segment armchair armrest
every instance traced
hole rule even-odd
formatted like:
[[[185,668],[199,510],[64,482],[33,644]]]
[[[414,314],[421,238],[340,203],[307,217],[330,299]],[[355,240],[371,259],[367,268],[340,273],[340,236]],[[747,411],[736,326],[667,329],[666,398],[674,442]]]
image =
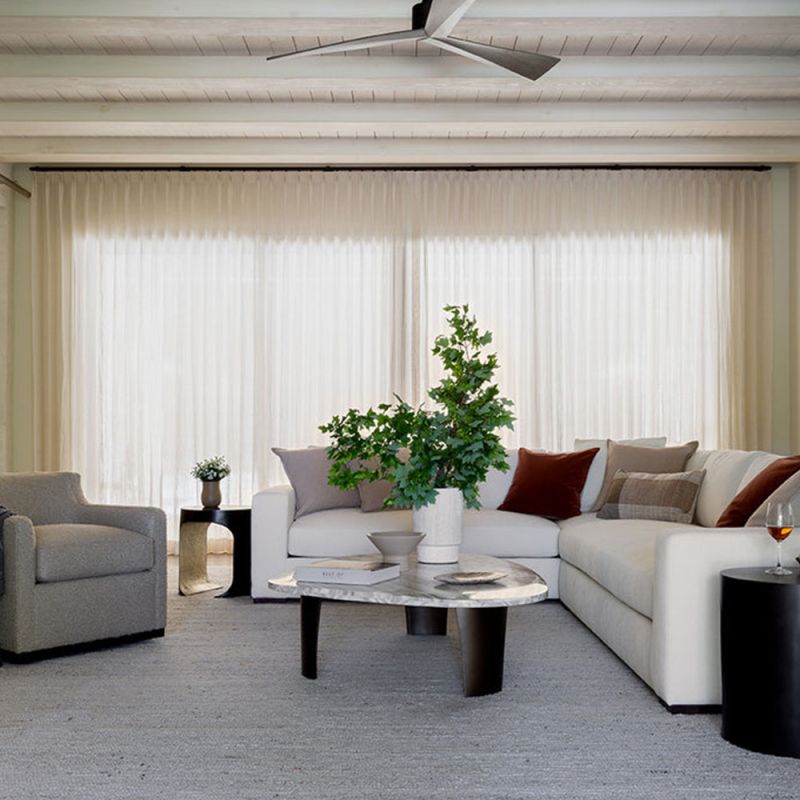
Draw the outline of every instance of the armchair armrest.
[[[4,592],[0,597],[0,640],[5,648],[25,650],[27,646],[23,636],[34,632],[34,589],[36,578],[35,532],[30,519],[23,516],[13,516],[6,519],[3,525],[4,575]]]
[[[774,564],[775,544],[762,528],[689,528],[672,532],[658,542],[656,550],[651,668],[654,687],[668,705],[718,705],[721,701],[720,631],[720,571],[729,568],[748,566],[769,566]],[[785,559],[793,559],[800,551],[800,537],[793,542],[791,538],[784,543]]]
[[[140,533],[154,539],[166,538],[166,515],[161,509],[149,507],[121,506],[83,503],[79,505],[74,515],[74,521],[81,524],[89,524],[102,525],[130,530]]]
[[[288,570],[288,542],[289,530],[294,520],[295,508],[295,493],[290,485],[282,485],[261,490],[253,497],[252,508],[252,532],[251,593],[254,599],[278,596],[267,589],[267,581]]]

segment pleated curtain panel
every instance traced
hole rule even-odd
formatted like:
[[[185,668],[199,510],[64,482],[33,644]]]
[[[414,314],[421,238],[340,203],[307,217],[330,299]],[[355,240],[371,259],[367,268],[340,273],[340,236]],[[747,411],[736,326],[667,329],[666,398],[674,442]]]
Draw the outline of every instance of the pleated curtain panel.
[[[34,188],[35,449],[38,469],[70,469],[82,473],[87,493],[93,501],[158,505],[169,512],[173,539],[178,507],[197,503],[198,487],[188,472],[197,459],[224,453],[234,470],[223,486],[225,502],[248,504],[256,489],[286,480],[270,448],[326,444],[317,426],[343,410],[389,401],[394,392],[417,404],[439,377],[429,348],[445,326],[444,304],[467,303],[495,338],[502,393],[514,400],[518,421],[506,444],[569,450],[575,437],[667,435],[674,442],[699,438],[705,447],[771,448],[772,362],[771,199],[769,175],[751,171],[533,170],[527,171],[179,172],[37,172]]]

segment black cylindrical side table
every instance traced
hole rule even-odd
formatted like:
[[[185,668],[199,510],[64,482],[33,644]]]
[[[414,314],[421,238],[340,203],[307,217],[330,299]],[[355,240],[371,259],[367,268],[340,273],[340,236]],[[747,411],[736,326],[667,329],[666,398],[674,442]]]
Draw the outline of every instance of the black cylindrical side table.
[[[722,736],[733,744],[757,752],[785,756],[800,757],[800,570],[794,568],[789,576],[769,575],[762,567],[724,570],[722,574],[721,636],[722,686]]]

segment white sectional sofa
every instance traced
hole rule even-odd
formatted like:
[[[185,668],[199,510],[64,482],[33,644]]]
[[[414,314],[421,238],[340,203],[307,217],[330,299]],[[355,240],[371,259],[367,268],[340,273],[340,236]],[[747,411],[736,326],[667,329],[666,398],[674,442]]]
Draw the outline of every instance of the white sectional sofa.
[[[722,450],[696,452],[687,464],[686,470],[706,469],[694,525],[638,520],[600,520],[591,512],[557,523],[538,517],[497,510],[511,484],[517,453],[511,453],[509,473],[492,472],[480,489],[481,510],[465,511],[463,551],[510,558],[536,570],[550,586],[550,598],[558,598],[647,684],[671,711],[692,711],[720,705],[719,618],[719,571],[729,567],[773,564],[776,545],[761,528],[719,529],[713,527],[722,511],[741,488],[778,456],[761,452]],[[294,494],[290,486],[279,486],[259,492],[253,499],[252,550],[252,594],[255,601],[277,598],[267,587],[268,579],[293,569],[296,565],[319,558],[371,552],[366,532],[412,528],[411,512],[394,510],[366,513],[351,508],[321,511],[294,519]],[[799,535],[784,543],[785,559],[794,558],[800,551]]]

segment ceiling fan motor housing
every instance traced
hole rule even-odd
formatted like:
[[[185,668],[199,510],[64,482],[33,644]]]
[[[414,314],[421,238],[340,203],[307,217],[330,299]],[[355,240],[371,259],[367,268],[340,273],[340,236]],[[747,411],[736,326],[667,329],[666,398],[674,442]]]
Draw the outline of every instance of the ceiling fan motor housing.
[[[422,0],[412,7],[412,29],[417,30],[424,29],[429,15],[432,0]]]

